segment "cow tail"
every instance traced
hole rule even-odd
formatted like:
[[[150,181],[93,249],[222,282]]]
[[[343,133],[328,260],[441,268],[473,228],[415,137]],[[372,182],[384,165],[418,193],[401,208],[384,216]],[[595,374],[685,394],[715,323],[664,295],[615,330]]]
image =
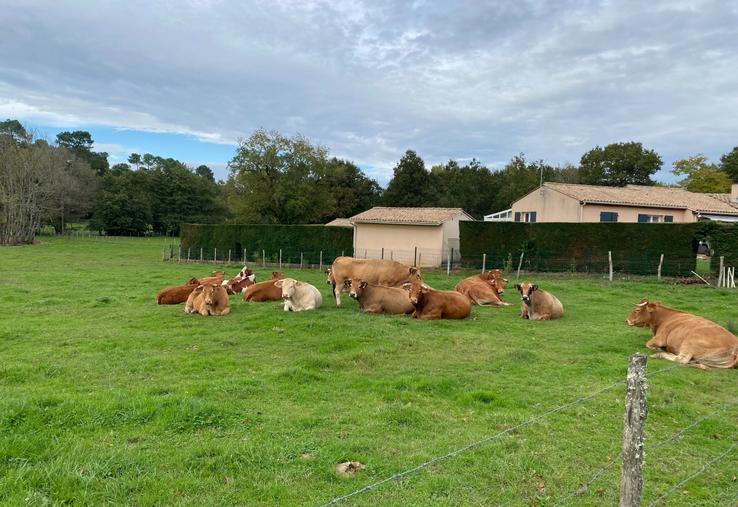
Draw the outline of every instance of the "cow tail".
[[[702,357],[694,361],[709,367],[716,368],[735,368],[738,364],[738,345],[732,349]]]

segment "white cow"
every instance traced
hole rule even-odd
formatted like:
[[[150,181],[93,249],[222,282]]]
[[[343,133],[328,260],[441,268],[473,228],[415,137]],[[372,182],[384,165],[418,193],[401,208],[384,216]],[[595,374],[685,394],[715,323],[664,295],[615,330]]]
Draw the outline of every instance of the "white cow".
[[[313,285],[290,278],[285,278],[275,282],[274,285],[282,289],[282,298],[284,302],[283,311],[296,311],[311,310],[319,308],[322,303],[322,297],[318,289]]]

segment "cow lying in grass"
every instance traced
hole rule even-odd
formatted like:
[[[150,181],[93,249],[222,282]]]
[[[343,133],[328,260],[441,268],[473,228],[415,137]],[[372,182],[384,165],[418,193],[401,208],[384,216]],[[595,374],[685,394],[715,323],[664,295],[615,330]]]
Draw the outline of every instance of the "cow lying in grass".
[[[252,271],[248,267],[244,266],[240,272],[236,276],[229,280],[224,280],[222,284],[229,295],[234,294],[241,293],[248,287],[254,284],[256,278]]]
[[[626,323],[631,326],[648,327],[652,330],[652,337],[646,344],[647,348],[664,350],[651,355],[652,358],[661,358],[684,364],[688,364],[702,369],[721,368],[734,368],[738,362],[738,337],[723,327],[702,317],[667,307],[658,302],[650,302],[644,298],[635,306],[626,319]]]
[[[274,282],[274,285],[281,290],[281,295],[284,302],[283,307],[284,311],[301,311],[317,309],[322,305],[322,296],[316,287],[306,282],[298,281],[291,278],[285,278]]]
[[[243,291],[243,300],[253,302],[274,301],[278,301],[282,300],[282,290],[274,285],[275,280],[283,279],[284,277],[283,273],[279,272],[272,272],[272,279],[263,282],[259,282],[247,287],[245,291]]]
[[[368,259],[359,259],[344,256],[336,258],[327,273],[328,278],[327,282],[332,285],[336,305],[340,306],[340,294],[345,291],[345,281],[351,279],[360,279],[373,284],[391,287],[400,287],[404,283],[421,279],[420,270],[415,267],[410,267],[392,260]]]
[[[157,295],[157,304],[163,305],[164,304],[177,304],[184,303],[188,298],[191,293],[199,284],[199,280],[193,276],[186,284],[177,286],[169,287],[160,290]]]
[[[350,297],[359,302],[360,311],[372,313],[407,314],[413,313],[415,308],[408,298],[407,291],[401,288],[391,287],[387,287],[369,283],[359,279],[346,280],[346,284]]]
[[[501,297],[504,292],[504,288],[508,280],[502,277],[501,272],[497,269],[469,277],[461,281],[456,285],[454,290],[469,297],[475,303],[479,305],[486,305],[507,306],[511,303],[503,302]]]
[[[214,315],[214,316],[227,315],[230,311],[228,295],[225,289],[219,283],[209,283],[211,284],[198,285],[190,295],[187,300],[185,307],[185,313],[198,313],[203,316]]]
[[[525,319],[534,320],[548,320],[560,318],[564,311],[562,303],[553,295],[539,288],[538,285],[525,282],[514,287],[520,292],[522,301],[520,317]]]
[[[402,285],[407,291],[407,295],[414,308],[413,316],[423,320],[446,319],[462,319],[467,317],[471,311],[472,303],[468,297],[455,291],[448,291],[436,290],[431,288],[419,281]]]
[[[223,281],[225,275],[223,271],[214,272],[211,276],[204,277],[199,279],[199,283],[203,285],[212,283],[216,283],[221,284]]]

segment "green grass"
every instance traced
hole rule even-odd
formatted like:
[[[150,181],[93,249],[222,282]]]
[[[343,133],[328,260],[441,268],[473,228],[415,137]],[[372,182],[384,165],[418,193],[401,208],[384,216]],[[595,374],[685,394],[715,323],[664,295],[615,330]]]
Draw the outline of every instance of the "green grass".
[[[608,282],[601,278],[571,276],[535,276],[536,281],[564,301],[566,317],[552,322],[521,321],[516,308],[474,308],[470,320],[423,322],[400,316],[364,315],[346,295],[339,310],[332,304],[323,275],[316,270],[291,270],[287,274],[314,283],[324,293],[324,307],[315,312],[283,313],[276,303],[245,303],[233,296],[231,315],[219,318],[184,315],[182,306],[156,306],[154,299],[157,289],[211,272],[219,266],[161,262],[161,239],[44,239],[40,245],[0,248],[0,502],[4,504],[257,505],[316,505],[448,452],[625,378],[628,356],[643,349],[649,331],[627,327],[623,322],[632,305],[645,295],[724,323],[736,316],[736,292],[643,279]],[[619,387],[476,448],[346,501],[345,505],[552,505],[616,456],[621,448],[624,388]],[[673,363],[650,361],[644,505],[730,446],[737,438],[738,405],[686,432],[677,442],[655,449],[648,447],[736,397],[736,370],[706,372],[684,367],[653,375]],[[724,505],[738,494],[738,450],[667,498],[667,505]],[[614,505],[618,498],[619,468],[616,464],[571,505]],[[345,460],[360,460],[367,468],[349,479],[335,475],[334,465]],[[451,288],[462,275],[437,272],[424,276],[436,288]],[[260,280],[273,268],[255,269]],[[506,299],[518,302],[511,288]]]

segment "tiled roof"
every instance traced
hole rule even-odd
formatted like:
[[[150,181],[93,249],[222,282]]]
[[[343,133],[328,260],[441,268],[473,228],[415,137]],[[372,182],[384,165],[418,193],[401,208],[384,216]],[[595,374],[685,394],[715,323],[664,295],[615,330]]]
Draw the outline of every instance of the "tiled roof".
[[[738,201],[735,201],[731,200],[731,194],[715,193],[717,194],[707,194],[714,198],[726,203],[732,207],[738,210]]]
[[[439,225],[451,218],[461,213],[470,218],[462,208],[439,208],[417,207],[375,207],[349,218],[352,223],[382,223],[405,224],[434,225]]]
[[[690,192],[680,188],[634,185],[628,185],[624,187],[616,187],[546,182],[543,186],[557,191],[585,203],[593,203],[636,206],[687,209],[697,212],[706,212],[722,214],[738,214],[738,207],[729,202],[729,194],[711,194]],[[716,196],[726,196],[725,198]]]
[[[326,222],[325,226],[330,227],[341,227],[352,228],[353,226],[349,219],[345,218],[337,218],[327,223]]]

